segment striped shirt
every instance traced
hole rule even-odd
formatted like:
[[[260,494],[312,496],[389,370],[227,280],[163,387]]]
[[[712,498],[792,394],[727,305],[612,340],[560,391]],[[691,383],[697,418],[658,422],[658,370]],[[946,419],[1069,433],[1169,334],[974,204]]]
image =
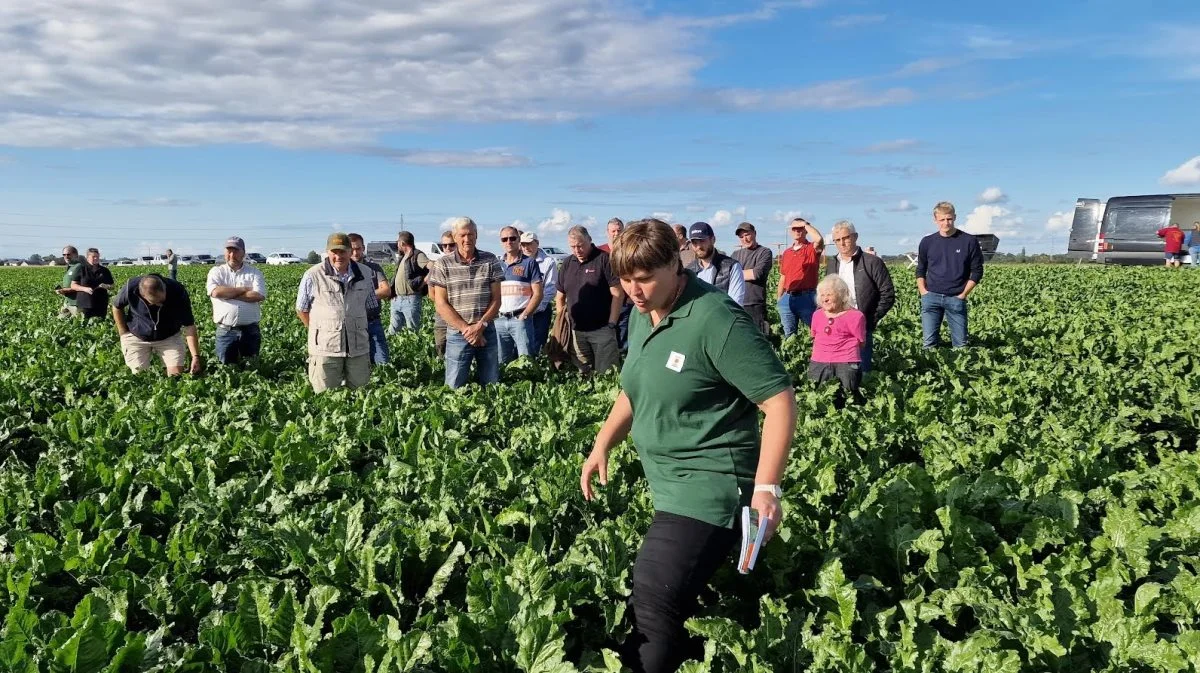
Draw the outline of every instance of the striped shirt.
[[[504,266],[494,254],[480,250],[476,251],[475,258],[469,262],[463,261],[457,250],[442,256],[432,264],[426,283],[432,286],[442,287],[446,290],[448,303],[467,324],[478,322],[487,310],[492,298],[492,284],[502,282],[504,278]]]
[[[505,274],[501,286],[501,304],[499,309],[501,314],[523,312],[527,307],[532,297],[534,283],[543,283],[543,278],[541,270],[534,258],[521,254],[517,261],[509,263],[507,259],[502,260],[505,267]]]

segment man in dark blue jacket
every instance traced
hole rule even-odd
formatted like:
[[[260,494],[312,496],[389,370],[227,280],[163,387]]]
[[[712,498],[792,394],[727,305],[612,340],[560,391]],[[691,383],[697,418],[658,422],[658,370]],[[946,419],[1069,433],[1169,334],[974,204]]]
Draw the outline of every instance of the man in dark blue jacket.
[[[126,364],[136,373],[149,369],[155,353],[162,359],[170,376],[181,374],[186,369],[193,374],[199,374],[203,368],[194,316],[187,289],[180,283],[157,274],[132,277],[119,291],[112,310]],[[185,358],[190,351],[190,366]]]
[[[940,327],[944,316],[949,327],[952,348],[966,347],[968,340],[967,298],[981,280],[983,273],[983,255],[977,238],[955,227],[956,215],[954,205],[948,202],[941,202],[934,207],[933,215],[938,231],[923,238],[919,244],[916,274],[918,290],[921,296],[921,314],[924,348],[934,348],[940,344]]]

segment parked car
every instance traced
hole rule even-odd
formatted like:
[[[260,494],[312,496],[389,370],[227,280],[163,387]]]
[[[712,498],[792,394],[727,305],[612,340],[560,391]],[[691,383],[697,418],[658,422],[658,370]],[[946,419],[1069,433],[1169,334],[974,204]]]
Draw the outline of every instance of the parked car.
[[[114,266],[134,266],[138,264],[134,259],[128,258],[122,258],[117,260]]]
[[[197,264],[198,263],[193,255],[179,255],[177,258],[178,265],[182,266],[189,265]]]
[[[277,252],[269,255],[266,259],[266,264],[271,265],[305,264],[305,260],[298,257],[289,252]]]
[[[541,250],[549,257],[553,258],[557,263],[561,264],[570,254],[569,252],[561,248],[549,246],[541,246]]]
[[[250,252],[252,253],[246,253],[245,260],[251,263],[256,264],[262,264],[267,262],[267,258],[260,253]]]
[[[152,255],[147,255],[136,258],[136,265],[143,266],[148,266],[161,264],[165,264],[165,258]]]
[[[193,255],[193,263],[205,265],[214,265],[217,263],[217,259],[212,255],[204,254]]]
[[[1200,194],[1162,194],[1113,197],[1104,202],[1097,199],[1081,198],[1077,200],[1068,242],[1067,256],[1077,259],[1107,264],[1144,265],[1162,265],[1164,257],[1164,240],[1156,235],[1159,230],[1174,222],[1186,231],[1194,221],[1200,221]],[[1185,250],[1185,263],[1190,263],[1190,257]]]
[[[396,241],[371,241],[367,243],[365,251],[365,259],[382,265],[387,264],[396,264],[398,261],[398,253]]]
[[[414,249],[424,253],[430,261],[433,261],[440,258],[443,254],[439,243],[430,241],[414,241]]]

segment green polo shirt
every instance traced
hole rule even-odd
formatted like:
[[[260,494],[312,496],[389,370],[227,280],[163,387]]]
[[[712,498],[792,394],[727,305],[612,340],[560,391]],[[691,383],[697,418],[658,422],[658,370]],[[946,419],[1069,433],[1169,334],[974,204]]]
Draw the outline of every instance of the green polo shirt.
[[[719,527],[733,528],[740,506],[749,504],[760,452],[758,404],[791,387],[791,378],[768,342],[741,307],[725,293],[699,281],[690,271],[688,282],[674,309],[653,329],[648,315],[634,310],[629,323],[629,350],[621,374],[621,386],[631,402],[633,413],[631,436],[640,456],[657,510],[697,519]]]
[[[78,262],[73,264],[69,264],[60,283],[60,287],[64,289],[69,289],[73,280],[78,280],[82,267],[82,263]],[[64,306],[77,306],[77,297],[75,293],[64,295]]]

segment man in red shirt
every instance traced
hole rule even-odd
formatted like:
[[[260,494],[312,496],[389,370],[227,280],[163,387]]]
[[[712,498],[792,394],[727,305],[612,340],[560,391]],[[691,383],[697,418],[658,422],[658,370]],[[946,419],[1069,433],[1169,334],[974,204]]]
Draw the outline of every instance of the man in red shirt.
[[[607,224],[607,231],[608,243],[596,246],[601,250],[607,253],[611,253],[611,247],[617,236],[624,230],[624,222],[619,218],[614,217],[609,220]]]
[[[1181,267],[1183,255],[1182,251],[1185,235],[1176,222],[1167,227],[1157,230],[1157,236],[1164,239],[1165,266],[1169,267],[1173,267],[1177,268]]]
[[[803,322],[806,328],[811,324],[812,316],[816,308],[815,294],[824,246],[823,236],[811,223],[799,217],[792,220],[789,226],[794,245],[784,251],[780,258],[781,279],[778,288],[778,308],[785,338],[797,332],[799,322]]]

